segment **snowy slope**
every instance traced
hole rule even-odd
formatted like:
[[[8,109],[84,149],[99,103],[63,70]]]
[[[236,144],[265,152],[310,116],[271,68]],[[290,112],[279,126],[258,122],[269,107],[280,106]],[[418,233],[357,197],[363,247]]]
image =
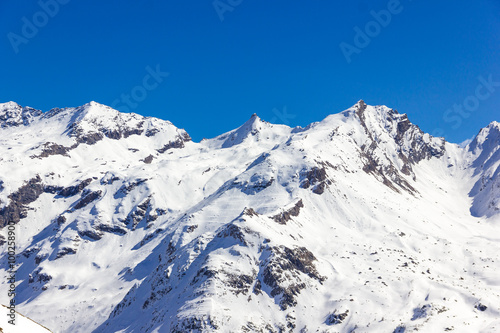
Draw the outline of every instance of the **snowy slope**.
[[[493,216],[499,213],[500,207],[500,138],[500,124],[497,122],[492,122],[489,126],[481,130],[472,142],[466,147],[473,156],[474,160],[473,165],[475,169],[475,174],[480,176],[478,180],[469,194],[475,199],[471,211],[475,216]]]
[[[15,320],[8,316],[11,312],[4,304],[0,308],[1,309],[0,316],[0,332],[3,333],[51,333],[48,329],[28,318],[19,313],[15,313]],[[11,323],[7,322],[11,319]]]
[[[208,332],[212,331],[275,332],[401,332],[417,329],[425,331],[494,332],[500,330],[499,185],[499,124],[495,122],[482,130],[466,149],[423,133],[407,116],[384,106],[367,106],[362,100],[353,107],[304,128],[270,124],[254,115],[238,129],[198,143],[192,142],[186,132],[167,121],[122,113],[94,102],[75,108],[55,109],[44,113],[12,103],[0,104],[0,227],[10,220],[16,221],[19,310],[55,332]],[[7,294],[8,284],[1,282],[0,293]],[[6,266],[0,266],[0,271],[7,277]]]

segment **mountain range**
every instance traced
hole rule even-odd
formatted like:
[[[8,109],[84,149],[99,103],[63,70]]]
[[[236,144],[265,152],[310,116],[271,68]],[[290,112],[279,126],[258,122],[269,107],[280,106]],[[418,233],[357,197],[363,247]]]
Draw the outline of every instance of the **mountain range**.
[[[54,332],[445,332],[500,332],[500,124],[492,121],[465,148],[424,132],[404,114],[385,106],[370,106],[359,100],[353,107],[302,128],[268,123],[254,114],[241,127],[211,139],[193,142],[187,132],[168,121],[119,111],[93,101],[77,108],[54,109],[44,112],[10,102],[0,104],[0,151],[1,303],[8,306],[7,224],[15,222],[17,283],[16,310]]]

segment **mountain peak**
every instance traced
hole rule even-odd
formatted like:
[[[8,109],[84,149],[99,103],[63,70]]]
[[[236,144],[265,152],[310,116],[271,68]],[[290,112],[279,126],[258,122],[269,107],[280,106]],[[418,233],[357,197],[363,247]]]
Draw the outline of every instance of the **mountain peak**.
[[[96,109],[111,110],[116,110],[108,106],[94,101],[91,101],[83,105],[83,107]]]
[[[224,140],[224,142],[222,145],[223,148],[227,148],[241,143],[248,137],[257,135],[262,128],[262,126],[264,123],[257,115],[255,112],[245,123],[236,129],[221,136],[218,138]]]
[[[359,119],[363,126],[373,128],[373,126],[381,126],[385,128],[390,127],[395,123],[396,124],[401,122],[410,123],[406,114],[401,114],[396,110],[388,107],[384,105],[368,105],[362,100],[361,100],[346,111],[353,112]]]
[[[255,142],[260,141],[273,146],[282,139],[290,134],[292,130],[289,126],[272,124],[263,120],[255,113],[243,124],[234,130],[230,131],[215,138],[213,142],[219,142],[215,145],[222,148],[227,148],[246,142]]]
[[[479,132],[469,145],[469,151],[476,153],[477,152],[487,150],[489,151],[496,150],[500,142],[500,122],[494,121],[487,126],[481,129]]]
[[[263,121],[255,114],[244,119],[238,128],[202,143],[189,143],[187,134],[168,122],[132,113],[122,113],[92,101],[79,107],[49,110],[28,125],[0,130],[0,227],[5,227],[0,238],[1,260],[8,261],[7,224],[17,223],[16,264],[21,282],[15,288],[20,311],[56,332],[98,332],[275,331],[288,327],[293,331],[347,331],[356,325],[359,329],[383,332],[419,329],[424,332],[455,325],[459,316],[470,331],[481,331],[497,313],[500,286],[488,282],[499,272],[499,244],[492,235],[500,220],[500,178],[497,170],[500,159],[500,144],[486,140],[478,156],[424,133],[405,116],[385,106],[369,106],[360,100],[353,108],[300,130]],[[480,133],[486,138],[499,138],[500,126],[495,121]],[[2,107],[32,114],[30,109],[10,104]],[[11,284],[5,279],[0,285],[0,294],[7,294]],[[461,288],[457,293],[457,277],[462,277],[468,289]],[[36,332],[30,326],[24,329],[20,318],[20,332]],[[418,287],[422,292],[415,292],[415,277],[419,276]],[[0,274],[9,275],[4,264]]]
[[[99,103],[94,101],[91,101],[81,106],[76,108],[76,110],[80,112],[84,115],[102,115],[106,113],[110,113],[114,115],[118,114],[120,112],[108,106]]]
[[[254,112],[251,116],[240,128],[249,128],[249,125],[252,129],[256,129],[259,125],[263,123],[263,122],[259,116],[255,113]]]
[[[101,127],[109,128],[113,128],[117,126],[127,126],[127,123],[132,122],[140,122],[146,117],[135,113],[123,113],[111,107],[94,101],[90,101],[84,105],[74,108],[74,112],[72,122],[79,123],[91,123]]]
[[[0,128],[13,127],[21,125],[28,125],[33,119],[33,118],[42,114],[42,112],[29,107],[22,107],[18,104],[12,101],[4,103],[0,103]]]
[[[487,128],[494,129],[492,128],[500,129],[500,123],[496,121],[492,121],[487,127]]]
[[[4,112],[8,110],[12,110],[14,109],[21,108],[21,106],[15,102],[11,101],[4,103],[0,103],[0,112]]]
[[[367,104],[363,101],[365,100],[360,99],[353,107],[355,108],[362,109],[366,108]]]

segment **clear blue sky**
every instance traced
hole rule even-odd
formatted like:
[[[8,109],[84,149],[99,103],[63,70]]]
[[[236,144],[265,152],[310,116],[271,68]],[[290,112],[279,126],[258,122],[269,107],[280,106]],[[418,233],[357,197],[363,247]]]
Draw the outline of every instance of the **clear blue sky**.
[[[369,104],[385,104],[406,114],[425,131],[444,135],[449,141],[460,142],[476,134],[479,129],[494,120],[500,120],[500,0],[457,1],[391,0],[320,1],[208,0],[188,1],[74,0],[0,1],[0,102],[13,101],[46,111],[54,107],[77,106],[92,100],[118,108],[170,120],[177,126],[185,128],[196,141],[204,137],[212,137],[239,126],[255,112],[266,121],[303,126],[345,109],[362,98]],[[378,24],[371,12],[390,14],[390,21],[383,14]],[[132,93],[136,96],[126,102],[121,97]],[[370,39],[355,37],[360,31]],[[486,85],[479,77],[494,82]]]

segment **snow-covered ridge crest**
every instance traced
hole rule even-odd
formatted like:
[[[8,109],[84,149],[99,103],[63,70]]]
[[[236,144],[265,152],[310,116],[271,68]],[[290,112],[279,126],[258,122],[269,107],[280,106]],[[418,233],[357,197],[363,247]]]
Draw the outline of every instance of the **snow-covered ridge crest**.
[[[93,101],[79,107],[55,108],[45,112],[26,107],[24,108],[13,102],[1,104],[0,121],[1,129],[10,135],[5,135],[4,142],[38,142],[38,147],[31,147],[35,152],[34,156],[46,157],[53,154],[65,155],[81,144],[93,145],[105,138],[115,140],[135,135],[150,138],[154,137],[159,149],[167,145],[180,147],[183,143],[192,140],[185,130],[175,127],[171,122],[152,117],[146,117],[133,113],[123,113],[102,104]]]
[[[91,102],[74,109],[71,119],[68,126],[68,135],[77,137],[81,140],[93,142],[94,140],[98,140],[104,136],[113,139],[125,138],[131,135],[140,135],[153,136],[157,133],[163,131],[177,132],[179,136],[189,140],[189,137],[185,131],[177,129],[171,122],[149,117],[145,117],[135,113],[123,113],[104,105],[95,102]]]
[[[16,103],[11,101],[6,103],[0,103],[0,128],[11,127],[9,126],[29,125],[35,118],[41,116],[42,112],[29,107],[22,107]]]
[[[145,117],[135,113],[123,113],[108,106],[92,101],[78,107],[54,108],[46,112],[27,107],[22,107],[18,104],[14,102],[9,102],[0,104],[0,120],[6,121],[10,119],[16,120],[20,117],[26,117],[31,116],[31,120],[13,124],[6,123],[4,127],[11,125],[16,126],[22,124],[26,126],[30,125],[34,120],[42,121],[56,118],[59,121],[66,120],[68,128],[75,124],[79,124],[86,129],[93,130],[101,128],[107,128],[111,130],[115,130],[121,127],[133,127],[142,122],[147,122],[154,125],[173,126],[171,122],[152,117]]]
[[[453,331],[496,332],[498,327],[500,255],[498,189],[500,159],[495,122],[479,134],[475,149],[464,149],[422,132],[407,116],[385,106],[370,106],[361,101],[352,107],[302,129],[271,124],[254,115],[240,127],[211,139],[192,143],[186,133],[167,121],[122,113],[94,102],[75,108],[53,109],[33,117],[30,121],[0,128],[0,228],[9,221],[16,222],[17,302],[19,311],[56,332],[306,332],[327,331],[350,332]],[[7,274],[6,230],[0,230],[0,274]],[[18,117],[23,108],[11,103],[2,107]],[[7,295],[9,284],[0,280],[0,294]]]
[[[279,125],[270,123],[261,119],[255,112],[246,122],[236,129],[223,134],[207,141],[206,144],[214,148],[216,147],[223,148],[229,148],[238,145],[264,144],[272,142],[275,143],[276,141],[280,142],[288,138],[292,130],[291,128],[285,125]]]
[[[490,151],[497,149],[499,144],[500,138],[500,122],[494,121],[486,127],[480,130],[474,139],[469,143],[468,148],[471,152],[475,153],[486,150]]]
[[[465,148],[468,152],[472,154],[473,166],[478,179],[471,191],[470,196],[474,198],[473,205],[471,209],[472,213],[477,216],[492,216],[497,215],[500,211],[500,123],[494,121],[484,128],[480,130],[478,134]]]

